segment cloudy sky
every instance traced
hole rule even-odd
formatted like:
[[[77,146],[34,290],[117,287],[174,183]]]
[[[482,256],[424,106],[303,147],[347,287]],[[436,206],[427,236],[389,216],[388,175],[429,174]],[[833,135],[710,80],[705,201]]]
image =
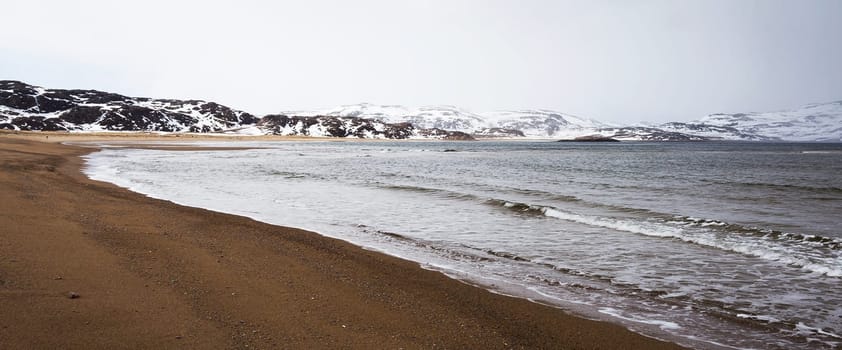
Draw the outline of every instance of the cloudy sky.
[[[0,79],[13,79],[52,88],[90,88],[137,96],[212,100],[257,114],[296,109],[314,109],[361,102],[415,106],[441,104],[457,105],[474,112],[502,109],[545,108],[618,123],[696,119],[708,113],[778,110],[815,102],[842,101],[842,0],[567,1],[464,0],[420,1],[370,0],[342,1],[228,1],[0,0],[4,25],[0,34]]]

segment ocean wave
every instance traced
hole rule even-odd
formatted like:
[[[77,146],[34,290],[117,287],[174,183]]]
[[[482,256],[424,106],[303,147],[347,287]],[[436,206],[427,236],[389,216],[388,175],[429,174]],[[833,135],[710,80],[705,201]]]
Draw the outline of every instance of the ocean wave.
[[[586,203],[577,199],[573,200],[589,207],[601,207],[605,209],[626,213],[640,214],[635,217],[620,217],[585,215],[561,209],[553,206],[533,204],[494,198],[486,198],[476,195],[434,188],[400,185],[385,185],[384,188],[436,194],[455,199],[480,201],[484,204],[504,210],[515,215],[558,219],[602,228],[654,237],[677,239],[685,242],[793,266],[812,272],[832,277],[842,277],[842,257],[838,257],[842,249],[842,240],[816,235],[784,232],[770,229],[752,227],[716,220],[672,215],[641,209]],[[822,250],[818,255],[816,249]]]
[[[832,250],[842,250],[842,240],[823,236],[810,234],[790,233],[777,230],[747,226],[720,221],[696,218],[684,216],[675,216],[666,223],[682,225],[686,227],[703,227],[721,231],[725,233],[748,235],[766,239],[788,241],[823,247]]]
[[[473,194],[463,193],[444,189],[407,185],[400,185],[376,183],[377,187],[385,189],[403,191],[427,194],[433,194],[452,199],[475,200],[481,198]]]
[[[546,212],[547,207],[543,206],[526,204],[525,203],[511,202],[503,200],[493,199],[488,199],[483,203],[490,205],[494,207],[498,207],[503,209],[508,210],[514,213],[523,215],[524,214],[529,215],[540,216],[544,216]]]
[[[551,217],[606,228],[652,236],[681,238],[686,228],[702,229],[720,234],[750,236],[764,240],[790,242],[835,251],[842,251],[842,240],[815,234],[786,232],[772,229],[749,226],[717,220],[661,213],[646,209],[586,201],[576,197],[538,190],[503,187],[494,187],[488,189],[532,197],[549,202],[574,203],[589,208],[602,209],[612,212],[631,214],[644,219],[623,219],[619,220],[608,217],[586,216],[564,211],[549,205],[541,205],[500,199],[442,189],[407,185],[383,185],[384,188],[418,192],[440,194],[452,199],[477,200],[489,205],[506,209],[510,212],[519,215]],[[838,188],[791,186],[811,189],[820,192],[826,189],[842,190]]]
[[[494,199],[487,199],[486,203],[504,208],[515,213],[548,217],[597,227],[655,237],[678,239],[685,242],[754,257],[796,267],[830,277],[842,277],[842,258],[839,253],[842,242],[836,239],[812,235],[797,234],[754,228],[713,220],[709,220],[686,217],[674,217],[669,221],[652,218],[640,219],[585,215],[571,212],[552,207]],[[824,256],[817,256],[816,248],[825,248]]]
[[[407,236],[399,233],[375,229],[361,224],[356,227],[366,233],[382,236],[390,240],[431,251],[433,251],[440,255],[445,256],[450,259],[461,261],[480,262],[487,262],[495,260],[488,257],[470,253],[465,249],[460,249],[441,244]],[[464,245],[462,248],[471,248]]]
[[[503,191],[522,195],[538,197],[539,198],[543,198],[554,201],[565,202],[582,202],[582,199],[574,196],[566,195],[538,190],[532,189],[515,188],[513,187],[498,186],[490,189],[495,190],[503,190]]]

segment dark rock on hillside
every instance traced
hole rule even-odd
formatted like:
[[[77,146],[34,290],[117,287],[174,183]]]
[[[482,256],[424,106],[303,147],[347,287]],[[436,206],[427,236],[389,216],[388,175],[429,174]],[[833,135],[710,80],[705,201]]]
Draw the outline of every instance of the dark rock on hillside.
[[[194,120],[187,115],[156,109],[132,105],[126,105],[114,110],[105,111],[98,123],[109,130],[129,131],[144,130],[169,132],[182,131],[184,125],[187,125],[190,131],[198,129],[195,125],[190,125]]]
[[[391,139],[406,139],[412,136],[415,129],[411,123],[408,122],[385,124],[385,128],[383,134],[386,138]]]
[[[9,90],[0,90],[0,105],[8,106],[8,107],[21,110],[29,110],[37,107],[37,102],[34,96],[38,93],[34,90],[29,88],[19,88],[21,89]],[[0,87],[6,86],[13,88],[18,88],[18,84],[4,84],[0,81]]]
[[[60,119],[73,124],[91,124],[97,121],[103,114],[100,107],[78,106],[73,106],[63,113],[62,114]]]
[[[323,124],[328,137],[347,137],[351,136],[359,138],[364,138],[368,135],[373,135],[377,133],[376,129],[371,122],[372,121],[353,117],[349,118],[327,118],[323,120]]]
[[[260,119],[248,113],[239,113],[225,106],[212,102],[200,103],[203,101],[196,101],[199,107],[198,111],[203,114],[212,115],[214,116],[222,122],[226,124],[227,127],[233,127],[241,125],[247,125],[256,124]]]
[[[122,95],[94,90],[59,90],[51,89],[43,94],[44,97],[59,100],[63,100],[96,104],[105,104],[115,102],[124,102],[132,98],[130,98]],[[137,98],[135,100],[141,100],[143,99]]]
[[[20,117],[12,120],[9,124],[13,126],[11,130],[30,130],[53,131],[62,131],[67,129],[56,119],[52,118],[49,119],[41,117]]]

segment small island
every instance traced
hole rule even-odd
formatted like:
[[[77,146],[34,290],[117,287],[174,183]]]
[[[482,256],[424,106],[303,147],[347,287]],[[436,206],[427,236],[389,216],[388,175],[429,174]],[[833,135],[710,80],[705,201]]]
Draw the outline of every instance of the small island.
[[[557,142],[622,142],[618,140],[611,137],[597,134],[595,135],[590,135],[580,136],[573,139],[567,139],[557,140]]]

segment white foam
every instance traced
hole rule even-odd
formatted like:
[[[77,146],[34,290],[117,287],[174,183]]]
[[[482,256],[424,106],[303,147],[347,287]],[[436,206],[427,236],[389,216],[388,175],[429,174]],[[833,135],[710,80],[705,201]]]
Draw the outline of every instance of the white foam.
[[[619,310],[612,308],[605,307],[598,310],[601,313],[605,314],[627,321],[657,326],[663,330],[672,330],[681,329],[681,326],[674,322],[659,320],[649,319],[645,319],[625,316],[621,314]]]
[[[678,237],[680,233],[679,230],[664,226],[650,225],[628,221],[623,221],[591,216],[587,216],[566,212],[552,208],[544,208],[542,212],[547,216],[569,221],[581,223],[589,225],[650,236],[667,237]]]

